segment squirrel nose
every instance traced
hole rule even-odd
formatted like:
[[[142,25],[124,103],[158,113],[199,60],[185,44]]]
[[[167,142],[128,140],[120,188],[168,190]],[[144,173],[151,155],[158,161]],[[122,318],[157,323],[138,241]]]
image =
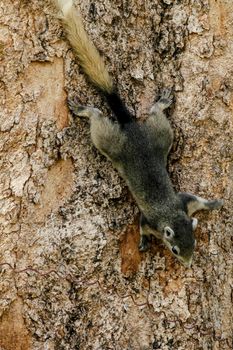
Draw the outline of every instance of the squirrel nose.
[[[189,258],[191,259],[183,262],[182,261],[183,265],[187,268],[190,268],[192,263],[192,258]]]

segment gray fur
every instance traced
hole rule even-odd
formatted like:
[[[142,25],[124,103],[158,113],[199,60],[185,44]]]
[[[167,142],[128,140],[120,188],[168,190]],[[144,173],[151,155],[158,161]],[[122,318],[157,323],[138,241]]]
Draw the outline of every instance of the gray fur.
[[[202,210],[211,210],[220,209],[223,205],[223,201],[221,200],[207,200],[203,198],[187,193],[179,193],[180,198],[181,198],[184,205],[185,210],[189,216],[193,215],[196,212]]]
[[[200,197],[177,194],[175,193],[166,169],[167,160],[167,156],[171,148],[173,139],[173,133],[169,122],[164,113],[164,109],[168,107],[172,101],[171,94],[165,90],[160,99],[151,109],[149,117],[144,123],[134,122],[128,123],[122,128],[115,122],[103,117],[100,112],[95,109],[87,108],[87,113],[79,109],[80,113],[90,115],[91,127],[91,137],[94,144],[102,154],[111,160],[114,166],[119,172],[126,182],[138,205],[142,213],[140,227],[141,238],[139,248],[142,252],[148,248],[151,234],[162,240],[165,244],[174,255],[173,250],[176,246],[179,253],[176,257],[186,266],[190,266],[195,245],[195,241],[191,216],[196,210],[205,209],[212,209],[219,208],[220,204],[216,205],[210,204],[213,202],[197,199]],[[171,238],[164,234],[166,227],[169,227],[174,233]],[[77,108],[71,108],[78,115]]]

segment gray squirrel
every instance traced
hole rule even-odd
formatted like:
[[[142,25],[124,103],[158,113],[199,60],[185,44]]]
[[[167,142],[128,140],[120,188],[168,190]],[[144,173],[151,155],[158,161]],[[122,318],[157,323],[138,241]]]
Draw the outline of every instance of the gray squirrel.
[[[72,0],[54,0],[61,13],[61,18],[67,34],[68,39],[76,54],[82,69],[92,83],[105,97],[107,102],[114,114],[116,121],[112,120],[103,116],[101,111],[95,108],[80,106],[73,102],[69,102],[70,108],[75,115],[90,118],[91,139],[98,150],[109,159],[127,184],[141,211],[140,226],[140,237],[139,250],[144,252],[148,249],[151,235],[161,239],[176,258],[186,267],[191,266],[196,241],[193,233],[197,225],[197,219],[190,217],[197,211],[219,209],[223,204],[223,200],[207,200],[188,193],[175,193],[170,179],[166,169],[167,157],[173,143],[173,132],[169,122],[163,111],[172,104],[172,94],[168,89],[163,91],[160,98],[152,107],[146,121],[138,123],[125,106],[119,95],[100,55],[84,29],[80,14],[74,7]]]

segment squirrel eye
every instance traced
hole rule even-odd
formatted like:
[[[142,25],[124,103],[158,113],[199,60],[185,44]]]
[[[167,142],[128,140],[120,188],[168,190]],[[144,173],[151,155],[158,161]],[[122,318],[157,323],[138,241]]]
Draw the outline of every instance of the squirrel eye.
[[[172,252],[176,255],[180,254],[179,253],[179,248],[175,246],[173,247],[172,248]]]

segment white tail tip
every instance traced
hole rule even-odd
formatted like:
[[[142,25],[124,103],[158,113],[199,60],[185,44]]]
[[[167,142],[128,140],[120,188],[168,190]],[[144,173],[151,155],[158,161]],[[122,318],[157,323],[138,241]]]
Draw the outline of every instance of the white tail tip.
[[[73,0],[56,0],[57,5],[60,10],[62,11],[63,15],[66,15],[72,7],[73,5]]]

